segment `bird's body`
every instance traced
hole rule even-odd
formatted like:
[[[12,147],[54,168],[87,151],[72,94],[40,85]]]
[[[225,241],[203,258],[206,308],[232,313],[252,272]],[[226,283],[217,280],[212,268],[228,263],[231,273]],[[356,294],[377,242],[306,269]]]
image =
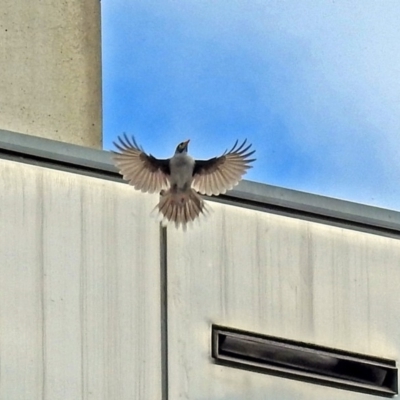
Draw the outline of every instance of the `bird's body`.
[[[179,191],[185,191],[190,188],[192,183],[193,177],[193,172],[195,161],[191,156],[186,153],[178,153],[173,157],[172,157],[169,164],[170,168],[170,175],[169,179],[171,187]]]
[[[206,205],[203,199],[198,193],[210,195],[217,195],[224,193],[238,183],[254,159],[248,159],[255,151],[248,151],[252,145],[245,146],[246,140],[239,146],[235,143],[232,149],[221,156],[206,160],[196,160],[187,153],[189,140],[178,145],[173,157],[169,159],[158,159],[145,153],[137,144],[134,138],[130,139],[125,135],[119,138],[119,143],[114,143],[120,152],[116,152],[114,157],[116,164],[124,178],[137,189],[148,193],[160,192],[161,198],[157,207],[165,222],[174,222],[177,227],[182,226],[185,230],[187,223],[193,221],[202,213],[206,212]]]

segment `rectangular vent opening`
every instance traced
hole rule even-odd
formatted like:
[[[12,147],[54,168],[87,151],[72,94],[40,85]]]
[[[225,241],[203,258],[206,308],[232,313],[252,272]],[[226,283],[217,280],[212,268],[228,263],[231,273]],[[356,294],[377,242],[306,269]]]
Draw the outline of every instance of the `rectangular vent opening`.
[[[341,388],[389,397],[398,394],[397,370],[395,361],[376,357],[362,355],[340,350],[253,333],[217,326],[212,326],[212,357],[220,364],[288,377]]]

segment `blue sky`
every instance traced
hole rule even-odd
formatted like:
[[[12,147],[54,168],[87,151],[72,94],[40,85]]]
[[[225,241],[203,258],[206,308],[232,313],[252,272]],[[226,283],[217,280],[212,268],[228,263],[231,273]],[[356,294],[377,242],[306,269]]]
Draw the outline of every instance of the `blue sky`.
[[[145,150],[160,158],[171,157],[178,142],[191,138],[189,149],[192,157],[205,159],[218,155],[233,145],[235,140],[247,138],[255,146],[257,162],[244,178],[273,185],[399,210],[400,204],[400,1],[356,0],[262,0],[178,0],[174,1],[102,0],[104,149],[111,149],[113,139],[122,132],[133,134]]]

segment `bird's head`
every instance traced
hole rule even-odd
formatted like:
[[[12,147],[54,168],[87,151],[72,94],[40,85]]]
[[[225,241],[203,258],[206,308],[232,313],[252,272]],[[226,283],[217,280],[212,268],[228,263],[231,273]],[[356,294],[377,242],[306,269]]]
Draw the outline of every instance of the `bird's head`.
[[[186,153],[188,150],[188,145],[190,141],[190,138],[189,140],[182,142],[177,146],[175,154]]]

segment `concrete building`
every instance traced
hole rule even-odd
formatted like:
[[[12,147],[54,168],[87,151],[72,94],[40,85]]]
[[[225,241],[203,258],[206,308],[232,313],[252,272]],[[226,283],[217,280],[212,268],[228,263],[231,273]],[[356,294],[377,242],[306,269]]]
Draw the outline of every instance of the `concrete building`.
[[[160,227],[149,215],[159,196],[139,193],[122,181],[111,161],[110,153],[95,149],[101,147],[100,21],[98,1],[45,2],[34,0],[28,3],[5,1],[0,19],[3,72],[0,76],[0,248],[0,400],[72,399],[135,400],[226,400],[303,399],[354,400],[397,395],[397,361],[400,356],[400,244],[400,213],[246,181],[226,195],[210,199],[214,213],[189,232]]]
[[[149,215],[158,197],[139,193],[122,181],[113,166],[108,152],[8,132],[0,130],[0,230],[0,399],[238,399],[363,399],[371,396],[357,391],[389,396],[397,392],[397,362],[400,350],[398,285],[400,281],[400,213],[245,181],[227,195],[212,200],[213,215],[199,226],[185,233],[172,228],[162,229]]]
[[[45,1],[37,0],[24,1],[2,0],[0,18],[0,56],[1,60],[0,87],[0,128],[8,130],[101,149],[101,66],[100,35],[100,0]]]

